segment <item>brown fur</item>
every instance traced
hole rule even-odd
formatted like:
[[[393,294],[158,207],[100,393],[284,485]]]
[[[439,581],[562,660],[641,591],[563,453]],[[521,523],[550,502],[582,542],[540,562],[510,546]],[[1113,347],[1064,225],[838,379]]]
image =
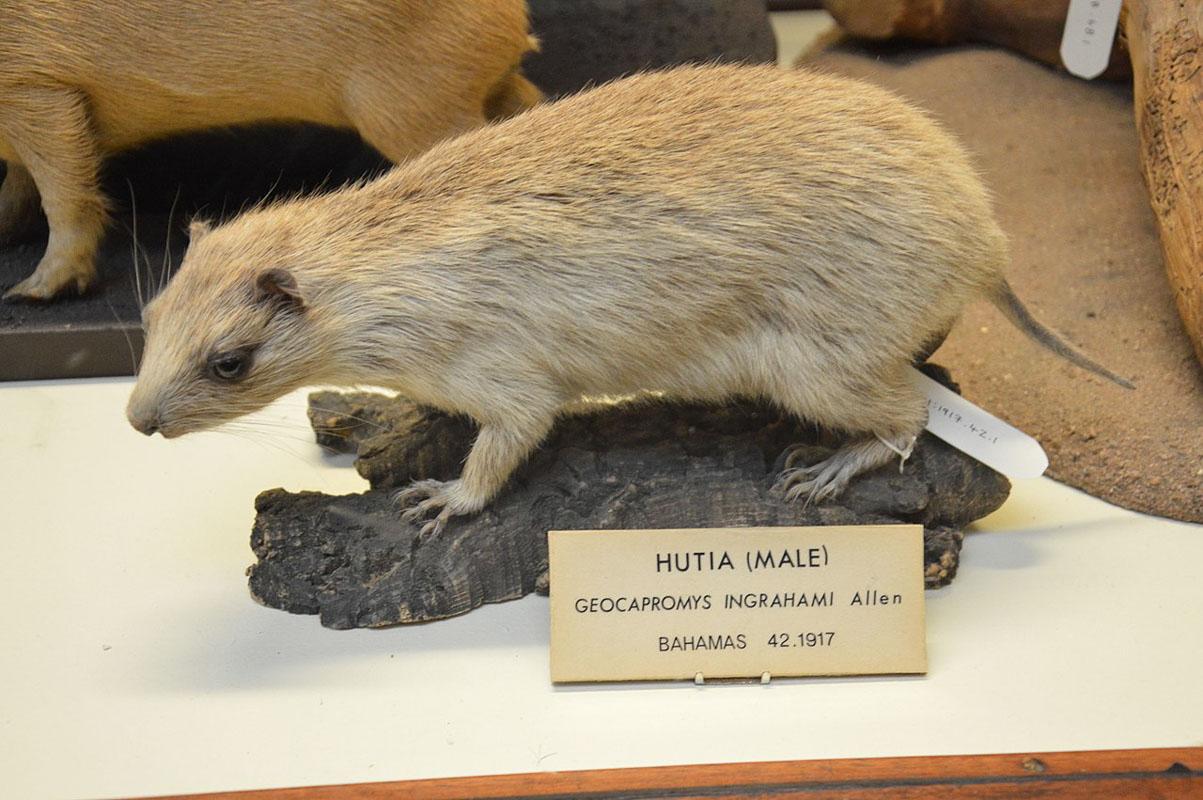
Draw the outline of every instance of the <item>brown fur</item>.
[[[489,117],[507,117],[538,101],[540,93],[516,71],[521,56],[531,48],[525,0],[481,0],[467,3],[436,0],[344,0],[316,3],[281,0],[120,0],[9,0],[0,5],[0,155],[9,171],[0,193],[0,239],[21,229],[40,200],[51,227],[47,252],[35,272],[5,295],[45,300],[66,289],[85,290],[95,278],[93,259],[104,224],[106,205],[96,183],[102,157],[142,142],[187,130],[266,121],[305,121],[354,129],[392,161],[401,162],[447,136],[481,125]]]
[[[658,390],[675,397],[715,401],[735,395],[763,395],[803,418],[861,437],[821,465],[788,469],[780,484],[792,494],[819,500],[843,489],[850,477],[906,451],[926,421],[926,406],[911,381],[911,359],[950,326],[974,296],[1005,297],[1006,245],[981,184],[960,147],[926,116],[884,90],[847,79],[798,71],[729,66],[683,68],[621,80],[441,144],[368,185],[252,212],[193,241],[178,275],[146,311],[149,345],[127,412],[136,428],[172,436],[217,425],[307,383],[371,384],[389,387],[418,402],[473,416],[482,428],[459,481],[415,485],[402,499],[425,499],[411,514],[442,511],[431,526],[484,507],[561,413],[583,397]],[[204,376],[213,353],[256,347],[252,369],[242,381],[223,383]],[[295,293],[255,301],[253,287],[266,270],[285,270],[295,278]]]

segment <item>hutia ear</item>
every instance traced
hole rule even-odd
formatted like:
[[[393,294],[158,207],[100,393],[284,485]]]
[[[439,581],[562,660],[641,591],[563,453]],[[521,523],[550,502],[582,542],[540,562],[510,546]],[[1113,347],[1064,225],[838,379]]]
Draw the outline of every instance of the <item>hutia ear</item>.
[[[259,273],[256,278],[255,289],[256,300],[263,302],[279,302],[293,307],[299,310],[305,307],[305,302],[299,291],[295,278],[289,271],[281,268],[273,268]]]

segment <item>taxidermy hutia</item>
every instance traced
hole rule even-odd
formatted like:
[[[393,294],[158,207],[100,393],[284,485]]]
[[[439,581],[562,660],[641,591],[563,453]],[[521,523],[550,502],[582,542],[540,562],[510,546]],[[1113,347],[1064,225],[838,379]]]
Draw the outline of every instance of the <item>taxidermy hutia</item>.
[[[423,534],[437,534],[454,516],[472,514],[488,505],[561,415],[578,410],[589,398],[657,392],[678,400],[709,402],[753,396],[824,428],[847,433],[846,444],[818,463],[806,464],[803,450],[786,460],[775,484],[789,499],[817,503],[840,494],[854,476],[908,455],[926,421],[926,405],[909,378],[912,363],[948,331],[967,302],[988,298],[1035,340],[1086,369],[1128,384],[1069,348],[1028,314],[1002,277],[1008,251],[983,187],[958,143],[924,114],[886,91],[846,78],[764,67],[707,65],[635,75],[441,142],[368,184],[257,209],[214,229],[198,224],[178,274],[145,309],[147,349],[127,410],[138,431],[172,437],[219,425],[307,384],[379,385],[423,405],[472,418],[480,428],[458,478],[420,481],[399,491],[404,520],[424,520]]]

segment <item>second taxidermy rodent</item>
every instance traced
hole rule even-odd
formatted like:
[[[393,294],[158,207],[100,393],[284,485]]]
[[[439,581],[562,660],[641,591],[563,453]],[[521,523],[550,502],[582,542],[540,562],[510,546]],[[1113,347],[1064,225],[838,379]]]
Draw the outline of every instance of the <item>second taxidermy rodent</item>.
[[[41,203],[51,230],[46,251],[34,273],[7,291],[5,297],[46,300],[66,291],[84,291],[95,281],[94,257],[104,228],[107,204],[98,187],[103,157],[143,142],[181,132],[259,122],[296,121],[353,129],[394,164],[420,152],[438,140],[517,112],[539,100],[541,95],[519,72],[520,58],[532,48],[525,0],[338,0],[334,2],[290,2],[286,0],[6,0],[0,4],[0,157],[8,169],[0,190],[0,241],[21,232]]]
[[[370,384],[388,387],[417,402],[474,417],[481,429],[458,480],[418,483],[402,493],[410,518],[435,514],[423,531],[437,531],[450,517],[480,510],[549,430],[559,412],[582,397],[658,391],[675,398],[715,401],[737,395],[763,396],[799,417],[852,435],[850,442],[821,464],[787,468],[779,483],[791,496],[820,501],[841,491],[853,476],[907,452],[926,422],[926,404],[911,380],[912,359],[953,325],[963,306],[978,295],[991,299],[1025,330],[1077,363],[1119,381],[1069,349],[1028,316],[1002,277],[1008,251],[983,187],[958,144],[925,115],[886,91],[850,79],[765,67],[706,66],[635,75],[448,141],[365,186],[259,209],[211,231],[199,227],[176,277],[145,310],[147,351],[126,413],[135,428],[169,437],[218,425],[306,384]]]

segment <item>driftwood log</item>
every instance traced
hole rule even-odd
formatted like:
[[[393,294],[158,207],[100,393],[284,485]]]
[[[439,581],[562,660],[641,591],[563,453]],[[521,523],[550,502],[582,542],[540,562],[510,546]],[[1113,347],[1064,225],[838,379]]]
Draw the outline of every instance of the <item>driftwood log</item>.
[[[1197,0],[1127,0],[1121,26],[1133,62],[1135,115],[1142,153],[1142,168],[1158,224],[1166,270],[1180,314],[1199,361],[1203,364],[1203,4]]]
[[[858,38],[881,41],[895,38],[939,45],[973,42],[993,44],[1018,52],[1048,65],[1061,67],[1059,50],[1070,0],[824,0],[824,6],[846,33]],[[1113,46],[1110,64],[1101,77],[1112,79],[1126,78],[1132,73],[1128,60],[1123,54],[1123,43],[1117,39]]]
[[[770,489],[789,444],[810,442],[817,461],[835,441],[768,406],[747,402],[715,407],[651,401],[614,406],[564,419],[489,508],[476,516],[456,519],[437,537],[421,542],[415,525],[402,523],[391,499],[394,490],[415,479],[456,477],[475,435],[472,422],[381,395],[321,393],[311,396],[310,415],[320,443],[329,448],[358,453],[357,469],[372,485],[367,493],[338,497],[273,489],[259,495],[251,545],[259,561],[248,570],[252,595],[265,605],[297,613],[319,614],[322,625],[334,628],[375,627],[437,619],[464,613],[484,603],[515,599],[546,587],[547,530],[711,527],[916,522],[924,524],[927,586],[943,586],[955,576],[964,527],[1000,506],[1010,492],[1007,479],[926,434],[901,474],[895,464],[859,478],[836,502],[813,507],[787,502]]]

